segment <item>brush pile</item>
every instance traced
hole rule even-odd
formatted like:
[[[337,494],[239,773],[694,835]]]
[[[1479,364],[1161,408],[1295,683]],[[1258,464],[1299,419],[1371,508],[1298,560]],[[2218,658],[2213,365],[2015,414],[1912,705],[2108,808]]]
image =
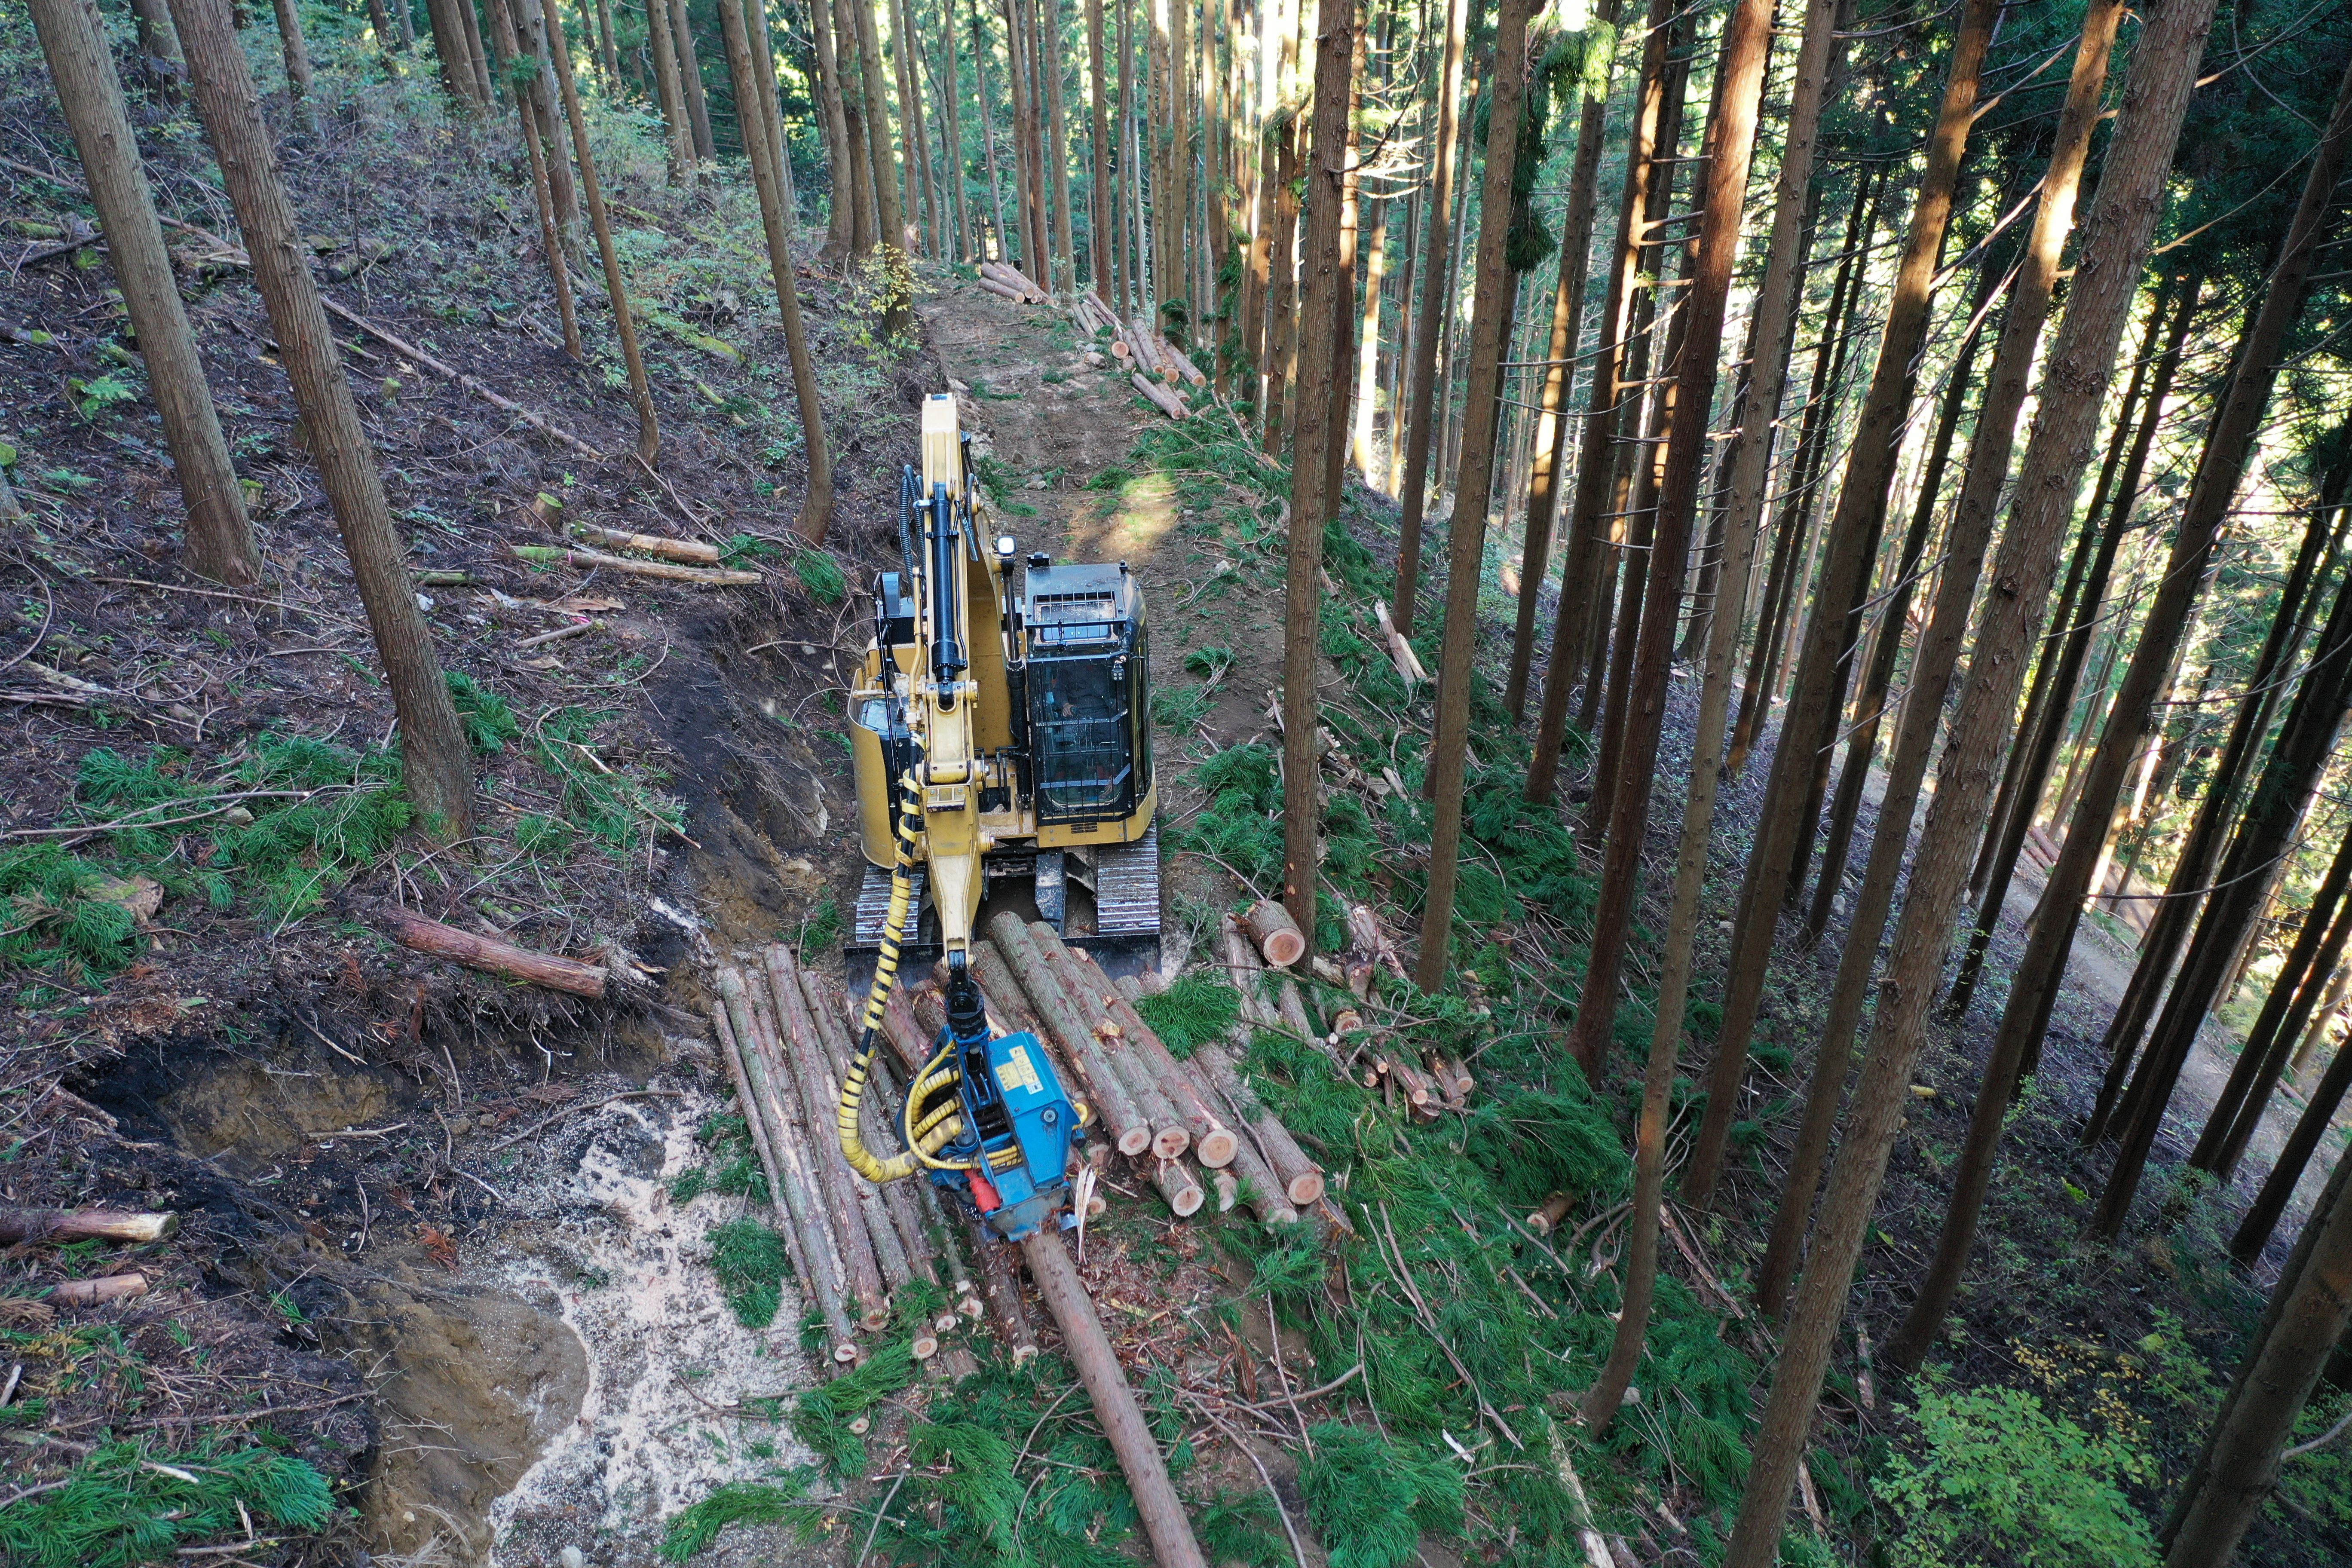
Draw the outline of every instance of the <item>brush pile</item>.
[[[835,1112],[851,1050],[851,999],[804,967],[781,944],[719,973],[715,1024],[777,1207],[793,1262],[828,1326],[836,1363],[859,1360],[861,1339],[890,1329],[893,1294],[916,1277],[951,1289],[956,1309],[917,1329],[912,1349],[919,1360],[932,1355],[961,1319],[990,1314],[1017,1357],[1034,1347],[1003,1247],[972,1235],[980,1264],[977,1287],[933,1184],[919,1179],[875,1186],[839,1155]],[[1067,1091],[1088,1108],[1093,1133],[1078,1193],[1089,1217],[1104,1211],[1102,1189],[1115,1149],[1179,1217],[1242,1206],[1267,1225],[1295,1226],[1324,1199],[1325,1174],[1250,1088],[1239,1067],[1247,1030],[1238,1024],[1234,1043],[1208,1042],[1180,1063],[1135,1008],[1146,987],[1135,978],[1115,979],[1047,925],[1001,913],[991,921],[971,962],[996,1032],[1034,1034],[1043,1044]],[[896,1153],[895,1118],[881,1111],[930,1056],[946,1021],[942,972],[890,994],[862,1128],[878,1153]]]

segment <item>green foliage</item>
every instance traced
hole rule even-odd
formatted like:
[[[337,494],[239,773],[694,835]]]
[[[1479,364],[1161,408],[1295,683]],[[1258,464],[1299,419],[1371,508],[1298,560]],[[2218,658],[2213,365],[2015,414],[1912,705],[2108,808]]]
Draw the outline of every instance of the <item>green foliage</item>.
[[[1195,1516],[1195,1534],[1209,1562],[1222,1565],[1238,1563],[1246,1568],[1277,1568],[1292,1560],[1280,1526],[1280,1517],[1272,1497],[1265,1491],[1233,1493],[1221,1489]]]
[[[1211,646],[1192,648],[1186,653],[1183,661],[1185,669],[1205,680],[1213,682],[1222,678],[1233,665],[1234,655],[1230,647]]]
[[[1181,975],[1160,993],[1143,996],[1136,1004],[1137,1011],[1160,1037],[1171,1055],[1186,1060],[1199,1045],[1223,1037],[1238,1017],[1241,997],[1231,986],[1198,970]]]
[[[505,743],[518,737],[521,728],[506,700],[469,676],[453,670],[444,676],[466,732],[468,743],[477,751],[490,755],[503,751]]]
[[[540,724],[535,758],[559,783],[564,816],[579,830],[625,854],[635,847],[648,826],[674,832],[683,826],[677,804],[656,795],[631,773],[603,764],[584,743],[612,713],[572,707],[559,710]]]
[[[802,585],[821,604],[831,605],[841,604],[847,595],[847,579],[837,562],[828,553],[812,549],[800,551],[793,559],[794,574]]]
[[[546,855],[560,858],[567,852],[574,837],[574,830],[563,820],[541,814],[525,814],[518,819],[514,830],[514,838],[518,848],[528,855]]]
[[[793,1486],[760,1482],[725,1482],[668,1521],[657,1553],[668,1563],[683,1563],[709,1547],[729,1524],[739,1523],[798,1522],[804,1538],[824,1520],[823,1511],[802,1500],[807,1479],[805,1472],[796,1472]]]
[[[1899,1519],[1890,1558],[1898,1568],[1936,1568],[1992,1555],[2040,1568],[2114,1568],[2157,1562],[2155,1544],[2146,1523],[2121,1491],[2122,1483],[2155,1479],[2149,1457],[2118,1437],[2095,1436],[2068,1419],[2048,1414],[2034,1394],[2012,1387],[1958,1393],[1930,1387],[1923,1391],[1915,1415],[1922,1431],[1919,1449],[1893,1455],[1874,1489]]]
[[[1603,1108],[1593,1099],[1574,1062],[1564,1062],[1556,1075],[1557,1089],[1521,1089],[1486,1100],[1472,1111],[1465,1149],[1509,1206],[1522,1208],[1537,1206],[1553,1191],[1614,1196],[1630,1189],[1631,1164],[1622,1141]]]
[[[183,1542],[246,1532],[243,1511],[290,1530],[309,1532],[323,1527],[333,1510],[327,1479],[309,1464],[258,1447],[234,1451],[212,1443],[184,1452],[154,1450],[127,1440],[100,1445],[80,1459],[62,1487],[14,1500],[0,1513],[0,1548],[11,1560],[44,1568],[116,1568],[171,1554]]]
[[[1206,718],[1213,704],[1213,694],[1206,688],[1196,686],[1161,687],[1154,689],[1150,697],[1151,716],[1156,724],[1179,733],[1186,733]]]
[[[711,1268],[719,1283],[720,1293],[742,1327],[763,1330],[772,1322],[781,1304],[782,1282],[792,1272],[782,1236],[758,1221],[744,1216],[715,1226],[709,1233]]]
[[[804,920],[799,939],[799,952],[803,962],[830,962],[832,949],[843,931],[841,911],[836,898],[828,891],[818,902]]]
[[[836,1478],[851,1478],[863,1474],[866,1456],[862,1438],[849,1429],[853,1419],[911,1384],[918,1369],[908,1340],[898,1340],[877,1349],[852,1372],[802,1394],[788,1420],[793,1431],[820,1458],[827,1473]]]
[[[1459,1465],[1374,1433],[1336,1422],[1323,1422],[1311,1427],[1312,1451],[1300,1464],[1298,1480],[1309,1521],[1325,1546],[1333,1568],[1402,1568],[1415,1559],[1422,1531],[1451,1535],[1464,1528],[1464,1481]]]

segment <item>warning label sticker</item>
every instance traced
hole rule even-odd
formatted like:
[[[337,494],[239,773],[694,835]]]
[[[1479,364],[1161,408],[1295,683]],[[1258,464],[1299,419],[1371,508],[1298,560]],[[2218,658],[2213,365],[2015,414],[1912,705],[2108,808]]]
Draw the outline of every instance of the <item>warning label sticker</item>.
[[[1007,1090],[1018,1089],[1032,1094],[1042,1093],[1043,1085],[1028,1055],[1026,1047],[1015,1045],[1007,1051],[999,1068],[1001,1086]]]

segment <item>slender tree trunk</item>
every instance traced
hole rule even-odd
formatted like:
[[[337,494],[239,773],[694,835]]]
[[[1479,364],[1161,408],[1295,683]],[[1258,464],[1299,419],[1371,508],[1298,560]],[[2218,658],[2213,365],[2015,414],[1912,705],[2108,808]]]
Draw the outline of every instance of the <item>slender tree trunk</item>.
[[[625,361],[633,402],[641,425],[635,451],[648,468],[656,466],[662,447],[657,416],[639,346],[606,209],[592,153],[588,132],[555,0],[540,0],[572,136],[581,185],[587,203],[604,274],[616,337]]]
[[[30,10],[107,238],[107,251],[148,375],[186,511],[183,564],[199,576],[236,585],[258,582],[261,563],[199,351],[177,287],[123,95],[94,0],[31,0]]]
[[[306,443],[335,515],[397,714],[404,790],[435,838],[459,845],[473,837],[473,763],[393,524],[373,449],[369,446],[285,187],[251,74],[224,0],[174,0],[173,16],[188,63],[200,114],[234,209],[306,431]]]
[[[648,42],[653,58],[657,102],[665,122],[673,180],[692,186],[696,163],[693,139],[672,28],[669,0],[645,0]]]
[[[2309,1098],[2261,1188],[2229,1243],[2230,1255],[2241,1267],[2251,1268],[2262,1255],[2303,1177],[2312,1157],[2329,1132],[2352,1081],[2352,1037],[2342,1043]],[[2340,1184],[2345,1176],[2341,1161],[2332,1180]]]
[[[2241,1538],[2277,1483],[2284,1452],[2295,1423],[2352,1316],[2352,1201],[2338,1187],[2330,1203],[2308,1222],[2315,1237],[2304,1268],[2276,1287],[2282,1301],[2274,1325],[2250,1356],[2239,1388],[2220,1416],[2195,1479],[2199,1484],[2177,1504],[2165,1568],[2221,1568],[2231,1560]],[[2352,1153],[2340,1160],[2352,1167]]]
[[[1739,244],[1744,198],[1770,43],[1774,0],[1740,0],[1727,23],[1704,146],[1701,226],[1683,310],[1685,330],[1674,368],[1680,402],[1660,483],[1649,611],[1642,630],[1634,716],[1629,729],[1627,781],[1613,804],[1592,958],[1571,1051],[1598,1059],[1601,1045],[1580,1037],[1596,1025],[1604,1035],[1613,1021],[1616,978],[1646,828],[1677,618],[1676,600],[1697,502],[1731,277]],[[1643,1354],[1657,1270],[1657,1237],[1664,1182],[1664,1142],[1705,870],[1716,769],[1707,754],[1720,745],[1728,658],[1718,660],[1712,714],[1703,709],[1699,762],[1708,778],[1693,792],[1708,799],[1685,810],[1666,957],[1643,1099],[1625,1290],[1611,1354],[1580,1411],[1586,1426],[1597,1435],[1610,1426]],[[1603,965],[1612,971],[1597,1004],[1590,974]],[[1615,927],[1614,952],[1603,954],[1603,943]]]
[[[1324,531],[1321,522],[1322,443],[1340,438],[1329,424],[1329,383],[1340,371],[1327,334],[1308,332],[1301,342],[1301,399],[1293,443],[1291,510],[1286,564],[1283,696],[1285,905],[1313,949],[1316,941],[1320,849],[1320,784],[1318,756],[1320,572]],[[1352,0],[1328,0],[1318,16],[1308,169],[1307,262],[1300,311],[1306,321],[1328,321],[1338,307],[1340,187],[1346,170],[1347,123],[1358,19]]]
[[[1434,131],[1429,162],[1430,226],[1423,268],[1425,279],[1412,348],[1403,474],[1398,494],[1401,506],[1401,537],[1394,613],[1398,626],[1409,635],[1414,621],[1433,432],[1444,391],[1438,381],[1439,346],[1444,336],[1453,289],[1449,268],[1454,188],[1467,24],[1471,0],[1445,0],[1445,28],[1442,57],[1433,90],[1435,97]]]
[[[828,0],[809,0],[811,45],[817,63],[812,88],[825,138],[831,179],[827,235],[819,255],[824,262],[835,266],[857,249],[856,146],[850,136],[844,97],[844,82],[835,45],[835,28]],[[975,64],[981,74],[981,102],[986,121],[985,55],[975,37]],[[954,0],[946,0],[951,15]]]
[[[2068,387],[2071,395],[2041,402],[2010,527],[2005,531],[1993,577],[2005,590],[1988,598],[1919,846],[1847,1131],[1830,1178],[1811,1257],[1782,1340],[1724,1568],[1770,1568],[1778,1554],[1791,1487],[1814,1422],[1821,1389],[1892,1148],[1912,1099],[1908,1087],[1934,996],[2022,679],[2024,657],[2041,628],[2074,499],[2151,236],[2211,15],[2212,0],[2170,0],[2147,13],[2074,268],[2065,316],[2047,359],[2044,385]]]
[[[842,68],[841,96],[849,155],[845,165],[854,189],[852,256],[861,260],[873,258],[883,238],[876,166],[872,156],[873,136],[868,121],[876,108],[866,100],[863,52],[852,5],[836,2],[833,9],[835,56]]]
[[[2189,1163],[2224,1179],[2233,1173],[2286,1065],[2289,1050],[2302,1034],[2339,963],[2352,927],[2342,908],[2347,882],[2352,882],[2352,834],[2347,834],[2305,916],[2298,937],[2269,994],[2221,1095],[2215,1100]]]
[[[763,118],[768,129],[783,210],[797,227],[798,204],[782,107],[783,100],[775,63],[776,52],[769,28],[764,0],[748,16],[751,58],[764,96]],[[803,54],[802,60],[805,75],[808,61]]]
[[[144,68],[159,94],[166,101],[178,102],[185,68],[165,0],[130,0],[142,62],[155,62]],[[399,41],[384,36],[383,47],[395,47]]]
[[[1606,625],[1605,596],[1596,617],[1594,597],[1604,595],[1614,568],[1600,565],[1601,527],[1612,507],[1609,498],[1619,418],[1626,406],[1640,408],[1639,372],[1628,376],[1628,338],[1650,195],[1668,116],[1671,0],[1651,0],[1607,291],[1604,295],[1568,531],[1570,542],[1525,795],[1534,803],[1551,800],[1567,727],[1569,692],[1590,661],[1587,695],[1601,673],[1599,659],[1588,660],[1581,654],[1595,625]],[[1587,577],[1599,579],[1593,589],[1584,586]]]
[[[1045,33],[1045,46],[1039,58],[1046,83],[1051,128],[1052,189],[1055,206],[1053,236],[1055,274],[1062,291],[1076,292],[1077,276],[1068,170],[1069,166],[1059,0],[1038,0]]]
[[[478,94],[472,55],[463,17],[460,14],[461,0],[426,0],[428,20],[434,39],[435,50],[444,85],[470,112],[480,113],[487,108]]]
[[[2109,1239],[2120,1232],[2182,1064],[2232,968],[2241,943],[2268,901],[2269,881],[2263,872],[2290,848],[2315,786],[2327,765],[2346,713],[2352,710],[2352,673],[2343,668],[2352,649],[2352,577],[2347,575],[2295,701],[2221,865],[2218,879],[2132,1083],[2116,1110],[2123,1129],[2116,1161],[2090,1226],[2095,1233]]]
[[[900,103],[901,158],[913,189],[908,205],[910,221],[919,203],[925,234],[935,255],[944,251],[940,216],[932,186],[927,130],[924,122],[917,50],[907,11],[907,0],[891,0],[892,42],[895,58],[894,78]]]
[[[458,13],[466,36],[470,65],[475,79],[478,105],[487,113],[496,102],[490,64],[480,31],[479,19],[471,0],[457,0]]]
[[[1946,1010],[1950,1016],[1965,1014],[2022,849],[2069,718],[2079,676],[2104,610],[2108,582],[2192,320],[2200,289],[2193,279],[2182,286],[2172,310],[2150,310],[2150,340],[2171,322],[2162,350],[2152,342],[2145,359],[2154,362],[2145,405],[2109,502],[2103,530],[2097,506],[2085,517],[2085,530],[2098,530],[2096,550],[2077,594],[2063,597],[2055,623],[2067,633],[2057,660],[2050,660],[2046,647],[2041,675],[2047,675],[2047,690],[2030,702],[2021,734],[2031,736],[2031,743],[2018,746],[1994,816],[2000,837],[1988,834],[1989,858],[1983,858],[1971,883],[1982,901]]]
[[[1915,658],[1911,691],[1895,746],[1875,838],[1841,966],[1812,1088],[1826,1104],[1807,1118],[1826,1135],[1880,934],[1885,928],[1944,697],[1950,684],[2014,444],[2016,428],[2048,318],[2124,1],[2094,0],[2087,12],[2033,222],[2021,257],[1956,506],[1931,621]],[[1945,1239],[1954,1249],[1953,1283],[1967,1249],[1989,1164],[1980,1171],[1969,1161],[1991,1151],[1969,1150],[1946,1220]],[[1775,1235],[1788,1244],[1780,1268],[1791,1268],[1811,1179],[1809,1169],[1804,1189],[1790,1186]],[[1929,1341],[1950,1297],[1938,1305],[1916,1309],[1897,1342],[1906,1368],[1916,1366],[1922,1310],[1936,1311],[1923,1327]],[[1990,1068],[1978,1106],[1992,1094],[2005,1110],[2008,1093],[1992,1089],[1997,1069]],[[1807,1150],[1798,1156],[1817,1171],[1821,1155]],[[1933,1268],[1921,1298],[1942,1285]],[[2126,289],[2118,308],[2127,315],[2131,297]],[[2071,494],[2062,525],[2072,523]],[[2105,372],[2113,374],[2111,342]]]
[[[2068,836],[2044,885],[2024,954],[2016,964],[1995,1047],[1999,1053],[2014,1033],[2021,1058],[2036,1053],[2065,965],[2093,866],[2101,858],[2121,785],[2147,729],[2154,700],[2166,678],[2245,468],[2255,430],[2269,399],[2284,340],[2299,313],[2315,248],[2343,153],[2346,99],[2341,99],[2314,156],[2313,175],[2326,174],[2317,192],[2310,181],[2284,241],[2259,310],[2242,337],[2226,391],[2216,409],[2167,567],[2140,629],[2138,642],[2082,783]],[[2166,16],[2200,13],[2209,20],[2213,0],[2169,0]],[[2201,20],[2194,29],[2200,41],[2206,26]]]
[[[306,133],[315,132],[315,121],[310,103],[315,89],[312,69],[294,0],[273,0],[273,9],[280,39],[290,107],[295,124]]]
[[[2307,1029],[2304,1032],[2288,1062],[2285,1074],[2290,1083],[2300,1082],[2312,1058],[2325,1043],[2335,1026],[2342,1020],[2347,994],[2352,994],[2352,963],[2338,963]],[[2242,1157],[2242,1147],[2237,1153]]]
[[[610,0],[594,0],[595,43],[607,84],[617,84],[620,78],[619,57],[615,43]],[[406,0],[399,0],[404,13]]]
[[[1326,472],[1320,493],[1326,524],[1337,517],[1344,495],[1349,426],[1349,406],[1354,378],[1357,282],[1360,271],[1360,132],[1368,38],[1360,16],[1352,68],[1346,172],[1342,181],[1340,270],[1329,329],[1332,334],[1335,372],[1328,390],[1332,402],[1329,427],[1332,437],[1324,447]]]
[[[869,152],[873,171],[877,235],[886,272],[880,325],[886,338],[904,334],[911,321],[911,298],[907,276],[907,224],[892,173],[894,159],[887,121],[887,99],[877,26],[870,5],[865,0],[839,0],[854,17],[857,34]]]
[[[1090,187],[1088,258],[1091,286],[1106,300],[1117,297],[1113,265],[1116,199],[1111,190],[1108,126],[1108,91],[1105,66],[1105,40],[1101,0],[1086,0],[1086,23],[1090,71],[1089,118]]]
[[[1817,942],[1831,922],[1833,901],[1842,888],[1853,833],[1904,639],[1915,584],[1942,494],[1944,475],[1970,382],[1979,328],[1972,325],[1956,349],[1949,381],[1923,469],[1913,517],[1900,549],[1886,597],[1832,809],[1816,893],[1805,923],[1802,941],[1807,948]],[[1979,322],[2001,278],[2000,268],[1988,263],[1979,267],[1979,289],[1971,320]]]
[[[1003,260],[1008,255],[1004,189],[998,160],[993,117],[989,90],[987,68],[989,48],[980,0],[972,0],[971,35],[982,138],[991,196],[991,217],[996,238],[998,260]]]
[[[1242,260],[1243,277],[1239,327],[1240,358],[1247,374],[1240,395],[1256,412],[1265,409],[1264,374],[1268,361],[1266,327],[1274,267],[1273,227],[1279,177],[1279,130],[1270,118],[1255,126],[1260,167],[1250,214],[1250,236]]]
[[[1297,193],[1307,130],[1295,110],[1276,124],[1277,156],[1276,196],[1270,254],[1271,274],[1267,311],[1267,345],[1262,444],[1268,453],[1280,450],[1291,384],[1297,369],[1298,225],[1300,207]]]
[[[1028,64],[1028,30],[1022,0],[1003,0],[1002,16],[1006,26],[1007,110],[1013,150],[1014,185],[1022,267],[1042,285],[1051,284],[1042,238],[1043,198],[1036,184],[1040,170],[1034,156],[1032,85]]]
[[[1134,243],[1136,217],[1141,199],[1142,165],[1139,156],[1133,109],[1132,83],[1134,58],[1130,31],[1131,0],[1118,0],[1117,19],[1118,155],[1119,198],[1116,216],[1117,241],[1114,249],[1118,282],[1118,310],[1124,320],[1142,296],[1140,247]]]
[[[1964,8],[1948,68],[1947,89],[1929,148],[1881,337],[1877,364],[1853,436],[1791,700],[1785,710],[1762,816],[1738,907],[1721,1029],[1708,1079],[1708,1104],[1681,1188],[1686,1202],[1703,1205],[1711,1198],[1738,1100],[1750,1037],[1762,992],[1780,898],[1812,827],[1800,814],[1822,748],[1832,741],[1840,705],[1838,679],[1851,634],[1852,610],[1864,595],[1888,499],[1916,362],[1928,329],[1933,275],[1953,205],[1960,159],[1974,116],[1982,61],[2000,7],[1991,0],[1971,0]]]
[[[777,169],[781,144],[781,106],[761,88],[751,41],[758,25],[763,22],[763,0],[719,0],[722,33],[739,104],[753,107],[744,141],[761,205],[763,229],[801,419],[810,474],[798,530],[810,545],[822,545],[828,531],[833,503],[832,465],[817,381],[796,294],[796,274],[791,246],[794,220]]]
[[[698,50],[693,35],[687,0],[669,0],[670,17],[684,102],[687,108],[695,152],[699,160],[710,160],[716,156]]]
[[[1559,261],[1540,394],[1540,413],[1533,431],[1520,581],[1504,703],[1514,725],[1523,718],[1540,591],[1547,574],[1560,462],[1566,452],[1569,421],[1563,416],[1573,378],[1572,356],[1583,309],[1608,97],[1612,80],[1620,0],[1601,0],[1582,48],[1592,52],[1596,37],[1607,48],[1601,61],[1581,58],[1582,99],[1561,237]],[[1572,541],[1560,590],[1565,597],[1577,584],[1576,545]]]
[[[1473,285],[1474,300],[1463,447],[1448,543],[1445,609],[1429,774],[1434,815],[1415,982],[1425,993],[1441,989],[1447,973],[1454,900],[1458,872],[1471,680],[1486,529],[1492,495],[1502,359],[1513,289],[1505,270],[1527,70],[1526,37],[1533,0],[1501,0],[1497,7],[1494,71]]]
[[[1370,486],[1375,470],[1373,439],[1378,395],[1378,370],[1381,344],[1381,313],[1383,301],[1390,201],[1372,197],[1373,216],[1367,250],[1363,258],[1362,318],[1358,338],[1358,373],[1351,443],[1353,458],[1366,484]],[[1384,483],[1394,476],[1381,475]]]
[[[567,354],[576,363],[583,363],[585,356],[552,190],[551,169],[562,167],[568,181],[569,166],[561,158],[562,142],[542,143],[534,112],[531,88],[538,83],[535,76],[528,81],[510,81],[521,134],[530,171],[536,208],[541,223],[542,249],[547,259]],[[509,58],[541,58],[526,47],[506,0],[488,0],[492,29]]]

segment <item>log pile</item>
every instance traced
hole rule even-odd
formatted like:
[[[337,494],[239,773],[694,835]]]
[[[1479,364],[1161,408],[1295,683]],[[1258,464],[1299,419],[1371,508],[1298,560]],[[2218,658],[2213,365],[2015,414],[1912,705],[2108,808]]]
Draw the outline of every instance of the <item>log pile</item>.
[[[1372,977],[1380,966],[1403,976],[1395,949],[1369,907],[1352,904],[1346,913],[1350,946],[1337,972],[1360,1004],[1336,1012],[1328,1029],[1317,1026],[1297,981],[1285,975],[1269,1002],[1265,975],[1296,963],[1305,945],[1295,923],[1270,900],[1241,917],[1226,916],[1221,934],[1222,957],[1228,978],[1241,995],[1241,1016],[1233,1033],[1235,1050],[1245,1050],[1253,1027],[1290,1036],[1324,1052],[1337,1068],[1419,1121],[1434,1121],[1445,1112],[1465,1110],[1476,1080],[1462,1063],[1445,1053],[1401,1045],[1393,1033],[1370,1023]],[[1322,958],[1314,963],[1328,976]]]
[[[1048,298],[1047,291],[1012,266],[1000,262],[983,260],[978,264],[981,287],[991,292],[1017,303],[1045,303]]]
[[[1117,336],[1120,330],[1117,316],[1102,301],[1092,289],[1073,297],[1072,316],[1081,331],[1091,338],[1106,331]]]

